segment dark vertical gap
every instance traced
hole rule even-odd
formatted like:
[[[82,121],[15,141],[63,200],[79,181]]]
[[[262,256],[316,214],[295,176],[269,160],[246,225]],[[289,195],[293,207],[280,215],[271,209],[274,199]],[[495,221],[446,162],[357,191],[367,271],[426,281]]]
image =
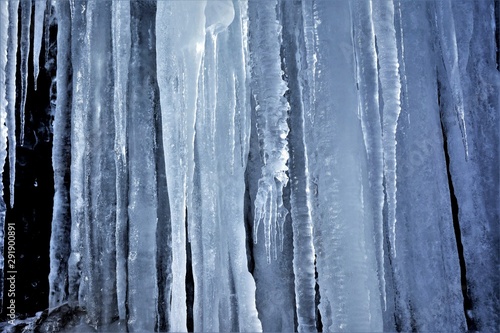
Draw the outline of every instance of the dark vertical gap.
[[[155,83],[155,116],[156,138],[156,150],[155,154],[156,158],[157,180],[157,213],[158,219],[156,239],[157,243],[157,278],[159,298],[158,301],[158,315],[156,331],[163,332],[169,331],[170,327],[168,315],[170,312],[170,303],[172,283],[172,243],[171,220],[168,189],[164,156],[164,152],[162,130],[162,117],[159,96],[159,88]]]
[[[253,206],[251,190],[251,184],[252,174],[254,173],[254,169],[257,168],[256,163],[259,159],[259,157],[255,156],[255,149],[253,149],[253,144],[257,141],[256,137],[257,135],[255,125],[255,114],[253,111],[255,108],[255,100],[252,94],[250,99],[251,115],[251,123],[252,125],[250,135],[250,147],[247,158],[244,177],[245,181],[244,214],[246,238],[246,244],[247,266],[249,272],[254,276],[255,264],[254,252],[253,247],[254,247],[253,230]]]
[[[315,282],[316,280],[315,287],[315,304],[316,322],[316,326],[317,332],[322,332],[323,330],[323,326],[322,321],[321,314],[319,310],[319,305],[321,301],[321,297],[319,287],[318,281],[317,260],[317,256],[315,253],[314,266]]]
[[[249,188],[249,184],[248,167],[245,171],[245,183],[244,206],[244,214],[246,241],[247,268],[253,277],[255,266],[255,261],[253,255],[253,247],[254,243],[253,238],[253,232],[252,227],[253,221],[252,206],[250,193]],[[249,163],[247,160],[247,165]]]
[[[450,200],[452,215],[454,232],[457,246],[458,257],[459,261],[461,278],[461,288],[464,302],[463,303],[464,310],[468,331],[477,331],[477,325],[474,319],[468,314],[473,308],[473,304],[468,291],[466,266],[459,219],[459,208],[457,199],[454,192],[454,188],[450,168],[450,158],[448,150],[447,136],[444,123],[441,116],[441,125],[443,140],[443,147],[445,156],[449,190],[450,192]],[[438,104],[442,113],[441,104],[441,98],[440,83],[438,80],[437,87]]]
[[[236,287],[232,270],[231,271],[232,264],[230,264],[227,269],[228,273],[229,281],[230,303],[231,314],[230,322],[231,332],[236,332],[240,331],[239,317],[238,316],[239,311],[238,300],[236,292]],[[230,262],[233,259],[229,258]]]
[[[194,332],[194,316],[193,312],[194,304],[194,293],[195,291],[194,286],[194,282],[192,266],[192,258],[191,245],[188,238],[188,211],[186,207],[185,229],[186,227],[186,252],[187,256],[186,259],[186,276],[185,280],[186,296],[187,320],[187,328],[188,332]]]

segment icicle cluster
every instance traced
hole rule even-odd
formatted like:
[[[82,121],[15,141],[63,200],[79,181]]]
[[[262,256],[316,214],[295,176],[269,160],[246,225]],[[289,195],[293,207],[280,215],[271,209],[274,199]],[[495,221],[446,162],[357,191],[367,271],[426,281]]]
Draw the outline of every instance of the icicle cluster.
[[[288,185],[287,164],[289,156],[287,142],[289,129],[287,124],[289,107],[284,95],[287,89],[286,84],[282,79],[280,47],[281,43],[281,26],[277,18],[277,1],[269,1],[264,4],[258,3],[250,3],[250,14],[256,19],[251,21],[252,34],[250,40],[250,45],[252,69],[252,91],[255,101],[256,120],[257,132],[261,148],[260,153],[262,157],[262,174],[258,184],[258,190],[255,201],[254,232],[254,241],[257,242],[257,236],[260,223],[264,223],[264,234],[267,257],[267,261],[271,261],[271,247],[273,247],[273,257],[277,258],[277,236],[280,237],[281,250],[283,246],[283,227],[288,212],[283,203],[283,188]]]
[[[85,320],[74,320],[67,331],[183,332],[188,331],[437,331],[493,330],[500,325],[498,285],[498,185],[498,51],[494,42],[496,5],[493,0],[478,1],[322,0],[287,1],[198,0],[192,1],[0,0],[0,168],[9,167],[0,184],[0,248],[5,246],[5,219],[22,196],[16,193],[16,149],[26,149],[36,117],[32,113],[30,95],[52,81],[51,115],[53,119],[52,158],[54,193],[50,242],[49,311],[68,303]],[[58,64],[56,73],[44,81],[48,65]],[[0,280],[6,270],[2,252],[0,256]],[[57,42],[51,46],[50,31],[57,31]],[[49,50],[57,50],[56,60]]]

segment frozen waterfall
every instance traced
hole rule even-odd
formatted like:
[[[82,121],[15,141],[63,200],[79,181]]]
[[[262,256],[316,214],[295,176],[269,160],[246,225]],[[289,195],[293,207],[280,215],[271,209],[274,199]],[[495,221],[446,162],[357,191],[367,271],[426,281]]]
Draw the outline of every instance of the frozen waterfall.
[[[500,97],[500,2],[493,0],[133,0],[0,0],[0,165],[3,169],[0,204],[0,297],[4,333],[21,324],[40,332],[323,332],[494,331],[500,327]]]

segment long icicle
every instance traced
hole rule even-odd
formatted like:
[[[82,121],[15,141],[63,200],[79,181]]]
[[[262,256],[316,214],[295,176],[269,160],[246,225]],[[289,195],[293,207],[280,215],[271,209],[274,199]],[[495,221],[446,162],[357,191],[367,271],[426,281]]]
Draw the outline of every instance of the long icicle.
[[[41,48],[42,41],[42,37],[44,30],[44,22],[45,16],[46,0],[39,0],[35,2],[34,32],[33,58],[33,69],[34,85],[34,89],[37,90],[37,81],[39,73],[39,60]],[[48,48],[48,45],[44,46]]]
[[[249,2],[249,13],[254,31],[250,38],[252,79],[254,83],[252,89],[256,100],[257,128],[258,135],[261,146],[263,167],[255,202],[254,229],[254,241],[257,242],[257,233],[260,223],[264,222],[265,245],[268,263],[271,259],[271,249],[276,257],[276,233],[281,229],[288,212],[283,205],[282,197],[283,189],[288,183],[287,164],[289,155],[287,138],[289,130],[287,123],[289,104],[283,96],[287,89],[286,83],[282,80],[281,59],[280,54],[281,26],[277,19],[276,7],[277,1],[270,1],[257,5]]]
[[[7,55],[6,76],[6,88],[7,110],[8,146],[9,166],[10,170],[9,175],[10,207],[14,207],[16,168],[16,148],[17,144],[16,135],[16,116],[15,112],[16,96],[16,70],[17,66],[18,32],[18,16],[19,0],[9,1],[9,19]]]
[[[20,46],[21,58],[20,68],[21,74],[21,91],[20,114],[20,141],[21,147],[24,143],[25,129],[25,111],[27,94],[28,84],[28,60],[30,48],[30,40],[31,20],[32,4],[30,0],[28,1],[21,1],[21,42]]]
[[[396,225],[397,221],[396,214],[397,200],[396,147],[397,143],[396,138],[396,133],[398,121],[401,110],[401,81],[399,72],[398,53],[396,35],[394,24],[395,12],[393,1],[383,1],[381,2],[373,1],[374,17],[374,25],[377,38],[378,54],[380,67],[379,74],[379,78],[382,90],[382,97],[384,102],[383,111],[382,134],[383,138],[384,158],[384,174],[386,185],[386,190],[388,209],[388,219],[391,251],[393,256],[396,257]]]
[[[130,3],[127,1],[114,1],[112,5],[113,9],[112,23],[113,61],[115,64],[114,79],[115,83],[114,90],[114,104],[113,108],[115,120],[115,142],[114,146],[115,152],[116,176],[116,198],[117,202],[116,213],[116,262],[117,298],[119,318],[126,320],[127,268],[127,176],[128,165],[127,160],[127,103],[126,105],[128,71],[130,56],[131,39],[130,32]]]

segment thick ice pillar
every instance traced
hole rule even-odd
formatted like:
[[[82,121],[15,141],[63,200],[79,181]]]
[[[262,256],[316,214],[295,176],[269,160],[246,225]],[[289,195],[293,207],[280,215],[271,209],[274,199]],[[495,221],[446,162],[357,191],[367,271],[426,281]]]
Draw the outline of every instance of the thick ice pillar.
[[[314,77],[311,88],[315,93],[310,93],[312,107],[307,122],[309,154],[309,164],[312,175],[314,203],[312,210],[314,225],[314,245],[316,252],[319,290],[321,298],[319,306],[324,331],[382,331],[382,315],[374,237],[373,215],[369,188],[368,167],[361,122],[358,115],[358,103],[355,60],[353,52],[352,19],[348,1],[325,1],[316,3],[313,10],[315,37],[313,45],[313,61],[309,69]]]

